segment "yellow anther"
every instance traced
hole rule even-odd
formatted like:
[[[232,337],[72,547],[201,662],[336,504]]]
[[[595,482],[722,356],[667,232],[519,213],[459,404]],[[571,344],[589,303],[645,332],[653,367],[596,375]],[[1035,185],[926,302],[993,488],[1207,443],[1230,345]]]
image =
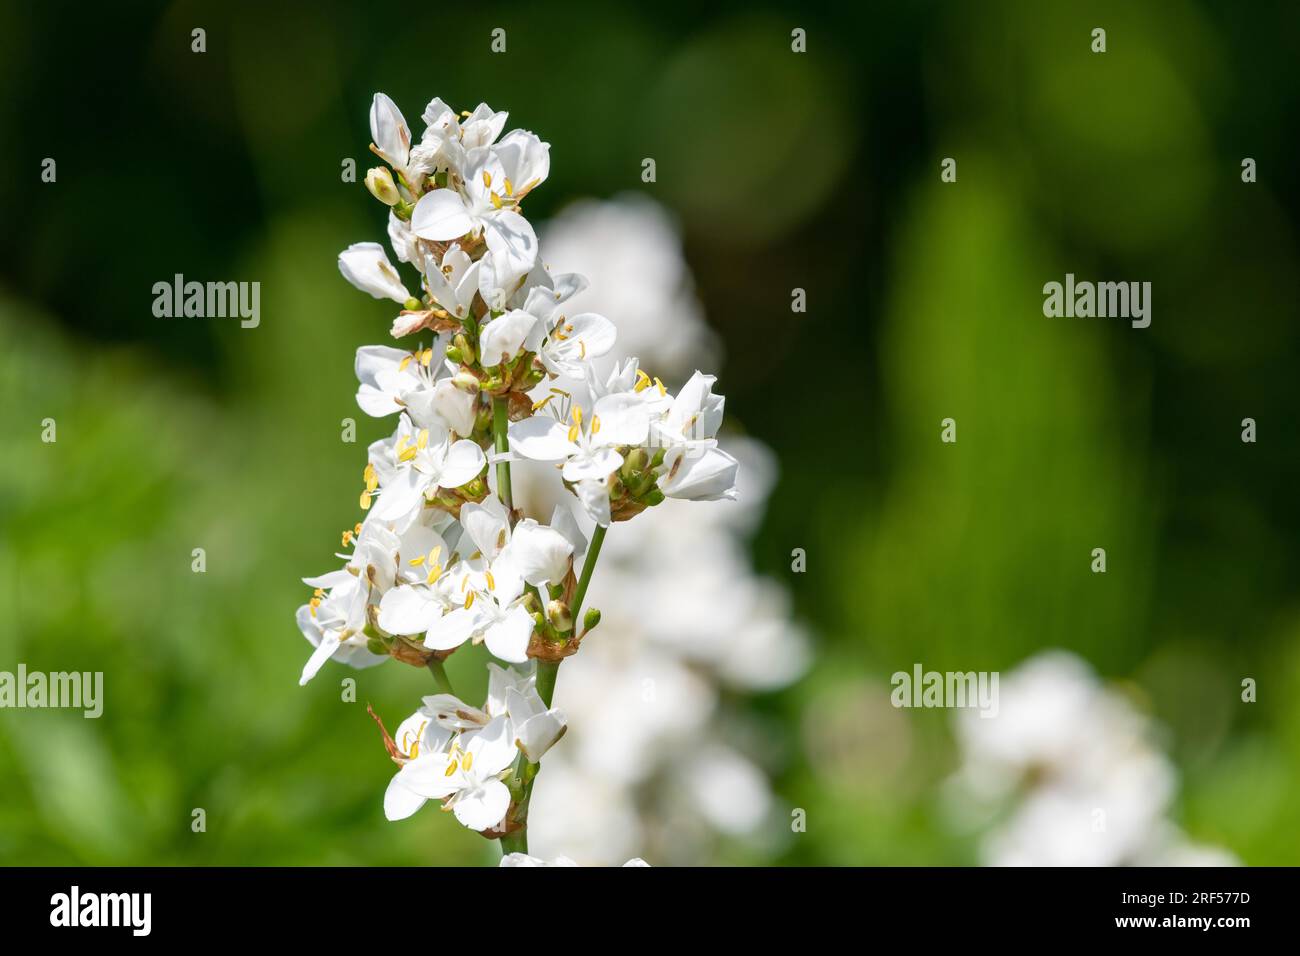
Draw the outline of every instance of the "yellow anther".
[[[637,380],[633,390],[638,393],[649,387],[652,381],[649,375],[642,370],[638,369],[636,374]]]
[[[323,588],[314,588],[313,595],[316,598],[320,598],[324,593]]]
[[[552,393],[560,395],[566,398],[571,397],[569,392],[559,388],[553,387],[550,390]]]
[[[666,388],[661,380],[656,376],[653,381],[657,387],[661,396],[666,395]]]
[[[486,170],[482,171],[482,179],[485,187],[490,189],[492,181],[491,173]]]
[[[454,775],[457,769],[457,764],[454,760],[450,762],[445,772],[445,777],[450,777]]]
[[[434,563],[430,568],[426,578],[426,584],[434,584],[440,576],[443,569],[441,564]]]
[[[468,592],[463,608],[467,609],[471,608],[474,601],[476,592],[472,590]]]
[[[432,348],[425,349],[421,357],[421,363],[425,368],[429,367],[433,356],[433,352]]]
[[[598,416],[593,416],[590,428],[591,434],[594,435],[600,431],[600,421]]]
[[[409,560],[408,564],[411,566],[416,567],[423,565],[426,560],[426,556],[422,554],[414,558]]]
[[[580,359],[586,359],[586,353],[585,340],[580,340]]]
[[[349,530],[342,531],[341,539],[343,548],[350,545],[354,537],[353,532]]]
[[[473,753],[466,752],[461,761],[461,767],[466,772],[470,771],[473,763]]]
[[[547,395],[547,396],[533,403],[531,407],[533,412],[537,412],[549,403],[554,397],[553,395]]]
[[[399,363],[399,371],[404,371],[416,356],[412,353],[403,357],[403,358]]]
[[[501,197],[495,192],[491,192],[490,197],[493,206],[497,209],[501,209],[503,205]]]
[[[372,463],[368,463],[363,472],[363,478],[367,492],[373,493],[378,486],[378,480],[376,471]]]
[[[485,571],[485,575],[489,590],[495,590],[495,581],[493,576],[490,570],[489,571]]]
[[[504,179],[505,195],[508,197],[512,197],[514,192],[512,181],[508,177]]]
[[[583,418],[583,413],[580,406],[575,405],[572,409],[571,414],[573,422],[578,425],[581,425]]]
[[[429,434],[428,429],[422,429],[418,434],[416,446],[419,449],[423,449],[427,447],[429,438]]]
[[[359,503],[362,510],[368,510],[371,503],[371,496],[369,492],[363,491],[360,496]]]
[[[577,424],[573,424],[568,431],[567,440],[571,443],[576,443],[580,434],[580,428]]]

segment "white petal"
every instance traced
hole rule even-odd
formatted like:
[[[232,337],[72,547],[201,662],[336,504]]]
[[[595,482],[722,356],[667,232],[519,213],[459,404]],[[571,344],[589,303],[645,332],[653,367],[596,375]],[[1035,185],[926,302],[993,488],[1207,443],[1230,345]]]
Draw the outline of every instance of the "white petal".
[[[381,629],[393,635],[413,635],[422,634],[431,628],[443,614],[443,606],[429,589],[421,586],[401,585],[385,593],[380,601],[378,622]]]
[[[537,461],[559,461],[577,452],[579,447],[567,438],[569,428],[547,415],[538,415],[510,424],[508,433],[511,446],[522,456]]]
[[[636,394],[619,393],[605,396],[599,399],[592,408],[593,420],[600,419],[600,430],[593,435],[593,440],[606,445],[640,445],[646,441],[648,433],[648,417],[643,400]]]
[[[376,93],[373,99],[370,114],[370,123],[372,139],[382,157],[396,168],[404,169],[408,159],[411,140],[410,131],[400,110],[390,98],[382,93]]]
[[[481,831],[491,828],[501,822],[509,808],[510,796],[508,788],[500,780],[489,780],[457,799],[452,810],[457,820],[469,829]]]
[[[735,458],[719,449],[684,446],[668,450],[663,463],[664,470],[658,479],[658,486],[666,496],[692,500],[710,500],[733,499],[737,496],[735,487],[738,463]]]
[[[527,651],[534,623],[531,617],[522,606],[515,606],[506,617],[489,627],[485,632],[484,639],[489,651],[499,659],[514,663],[525,663],[528,659]]]
[[[473,222],[466,209],[463,199],[453,189],[437,189],[427,193],[418,200],[412,214],[411,226],[416,235],[427,240],[444,241],[460,238],[473,229]]]
[[[479,623],[479,616],[472,610],[461,607],[451,610],[436,621],[425,636],[424,647],[436,650],[449,650],[459,646],[469,639],[477,628]]]
[[[467,534],[482,554],[492,560],[509,540],[509,520],[503,505],[495,495],[490,495],[481,503],[467,503],[461,507],[460,521]]]
[[[458,770],[449,775],[447,771],[453,762],[450,756],[444,753],[435,753],[422,756],[404,765],[394,778],[395,782],[428,799],[440,799],[449,795],[465,784],[464,775]]]
[[[535,316],[522,310],[512,310],[491,320],[484,326],[480,339],[481,364],[485,368],[489,368],[514,357],[537,321]]]
[[[486,463],[485,455],[478,444],[468,439],[460,439],[450,445],[438,477],[438,484],[445,488],[457,488],[472,480],[481,473]]]
[[[411,297],[395,268],[391,264],[383,247],[373,242],[353,243],[338,256],[338,265],[340,272],[352,285],[378,299],[388,299],[403,304]]]
[[[425,804],[426,798],[409,789],[396,776],[390,781],[384,797],[384,810],[386,818],[390,821],[396,821],[408,818]]]
[[[324,635],[302,670],[299,683],[301,687],[313,678],[323,665],[334,653],[338,648],[340,643],[337,631],[330,631]]]
[[[523,216],[511,211],[501,211],[489,217],[484,224],[487,245],[497,258],[504,260],[496,267],[522,276],[532,269],[537,259],[537,238],[533,228]]]
[[[576,456],[567,461],[562,470],[563,479],[570,482],[580,482],[590,480],[597,480],[602,482],[622,466],[624,460],[621,454],[610,448],[596,448],[586,454]]]
[[[508,547],[513,565],[526,582],[539,587],[549,583],[559,583],[569,569],[573,548],[572,543],[559,531],[539,524],[533,519],[524,519],[515,528]]]

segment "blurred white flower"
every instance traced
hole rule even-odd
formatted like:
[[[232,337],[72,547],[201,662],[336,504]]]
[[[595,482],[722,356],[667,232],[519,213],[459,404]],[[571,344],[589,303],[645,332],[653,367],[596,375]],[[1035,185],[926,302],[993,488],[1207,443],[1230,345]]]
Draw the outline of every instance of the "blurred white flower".
[[[644,366],[679,379],[697,367],[717,365],[720,349],[706,323],[683,252],[675,221],[663,207],[640,195],[626,194],[607,201],[588,199],[569,205],[542,230],[546,261],[560,272],[577,267],[590,279],[587,289],[573,298],[574,311],[593,311],[610,317],[616,324],[622,354],[642,356]],[[607,371],[613,360],[593,362],[598,371]]]
[[[499,866],[504,867],[574,867],[579,866],[576,862],[564,856],[559,856],[551,861],[521,853],[511,853],[505,855],[501,860]],[[625,867],[649,867],[648,863],[639,858],[634,858],[621,865]]]
[[[968,824],[988,824],[980,847],[985,864],[1025,866],[1109,866],[1212,859],[1213,853],[1192,854],[1165,818],[1176,791],[1177,777],[1171,761],[1153,744],[1154,726],[1117,691],[1102,684],[1084,661],[1064,651],[1048,651],[1031,658],[1001,680],[999,713],[988,718],[969,710],[958,710],[956,729],[964,760],[949,789],[954,812]]]

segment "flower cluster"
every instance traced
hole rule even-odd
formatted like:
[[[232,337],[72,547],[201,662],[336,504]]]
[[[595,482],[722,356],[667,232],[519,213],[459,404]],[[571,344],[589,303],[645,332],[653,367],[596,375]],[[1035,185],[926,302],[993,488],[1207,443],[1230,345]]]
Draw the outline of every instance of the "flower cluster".
[[[1141,866],[1234,865],[1235,857],[1219,848],[1194,844],[1167,816],[1178,785],[1173,763],[1153,744],[1154,726],[1120,692],[1104,685],[1082,659],[1063,651],[1047,651],[1025,662],[1002,680],[999,714],[987,719],[971,709],[958,711],[957,733],[964,761],[950,784],[953,811],[967,827],[985,828],[981,849],[985,864],[1017,866]]]
[[[397,105],[380,93],[371,105],[372,150],[388,164],[366,174],[367,189],[389,208],[388,235],[394,256],[419,274],[419,293],[413,294],[381,244],[355,243],[339,255],[340,273],[358,289],[402,306],[390,329],[407,347],[370,346],[357,350],[358,404],[369,416],[397,418],[395,432],[369,446],[359,499],[364,519],[342,533],[343,568],[304,581],[316,591],[298,613],[299,628],[315,648],[300,679],[307,683],[330,658],[361,668],[393,658],[431,670],[445,693],[430,698],[384,742],[400,768],[384,803],[390,819],[406,817],[429,799],[440,800],[465,826],[502,839],[504,849],[522,853],[531,785],[540,756],[564,733],[565,716],[550,706],[557,669],[600,621],[600,611],[581,608],[607,529],[669,499],[734,499],[738,461],[717,446],[724,400],[713,392],[714,377],[696,372],[676,395],[634,359],[596,366],[615,346],[615,326],[606,316],[565,307],[587,282],[575,273],[553,274],[540,259],[536,234],[522,212],[523,201],[549,174],[549,146],[529,131],[502,133],[508,116],[484,105],[459,115],[435,98],[422,113],[426,129],[417,145]],[[588,541],[568,508],[557,507],[546,524],[522,514],[512,498],[511,465],[524,459],[554,467],[594,528]],[[484,645],[493,656],[520,669],[493,668],[488,701],[480,711],[452,696],[442,662],[466,642]]]

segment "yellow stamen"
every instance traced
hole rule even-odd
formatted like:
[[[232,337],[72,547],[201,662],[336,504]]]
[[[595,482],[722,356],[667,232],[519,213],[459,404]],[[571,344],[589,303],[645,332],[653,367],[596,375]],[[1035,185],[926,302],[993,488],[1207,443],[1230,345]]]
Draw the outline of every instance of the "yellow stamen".
[[[429,438],[429,434],[428,429],[422,429],[419,433],[417,440],[416,447],[420,449],[423,449],[427,447]]]
[[[461,761],[461,766],[463,770],[467,772],[471,769],[473,762],[473,754],[466,752]]]
[[[595,435],[600,429],[600,421],[598,416],[593,416],[590,430],[592,435]]]
[[[433,584],[440,576],[443,569],[441,564],[436,564],[436,563],[431,566],[426,579],[426,584]]]
[[[414,352],[403,357],[399,364],[399,371],[404,371],[410,363],[415,357]]]
[[[433,350],[430,348],[423,351],[421,358],[421,363],[425,368],[429,367],[433,356]]]
[[[653,381],[657,387],[661,396],[666,395],[666,388],[661,380],[656,376]]]
[[[494,578],[491,571],[485,571],[485,574],[489,589],[490,590],[495,590],[495,583]]]
[[[633,390],[638,393],[650,386],[651,380],[650,376],[642,370],[638,369],[636,374],[637,380]]]
[[[505,193],[507,197],[512,197],[514,192],[511,180],[507,177],[504,181]]]
[[[371,503],[371,496],[369,492],[363,491],[360,496],[359,503],[362,510],[368,510]]]
[[[409,560],[409,565],[415,567],[423,565],[427,559],[425,555],[422,554],[417,557]]]
[[[378,486],[377,474],[373,464],[368,463],[363,472],[363,477],[367,492],[373,493]]]
[[[476,592],[470,591],[467,596],[464,604],[464,608],[467,609],[471,608],[474,601]]]
[[[490,195],[492,204],[497,210],[501,209],[503,204],[500,195],[493,191]]]
[[[531,407],[533,412],[537,412],[548,404],[554,397],[553,395],[549,395],[533,403]]]
[[[485,187],[490,189],[492,181],[491,174],[485,169],[482,174],[482,179]]]

